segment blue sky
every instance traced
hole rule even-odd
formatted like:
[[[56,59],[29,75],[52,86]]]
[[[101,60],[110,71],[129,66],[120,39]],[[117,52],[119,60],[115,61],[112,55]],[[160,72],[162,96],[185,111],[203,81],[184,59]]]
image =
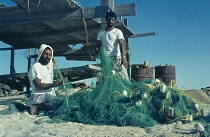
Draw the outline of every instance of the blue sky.
[[[155,36],[142,37],[129,39],[131,54],[131,64],[141,64],[145,61],[149,61],[149,66],[154,67],[160,65],[160,64],[165,65],[167,64],[175,66],[176,70],[176,75],[177,87],[185,89],[199,89],[203,87],[210,86],[210,36],[210,0],[137,0],[115,0],[115,4],[136,3],[136,16],[124,17],[124,19],[128,19],[128,27],[136,34],[155,32]],[[16,50],[15,59],[15,66],[16,72],[27,72],[27,50]],[[10,63],[10,54],[6,51],[0,51],[0,74],[4,74],[9,73]],[[89,64],[93,64],[96,62],[90,62],[66,61],[64,57],[57,58],[59,68],[63,68],[79,66]],[[87,0],[78,0],[82,7],[100,6],[100,0],[92,0],[87,2]],[[9,6],[13,4],[8,0],[1,0],[2,3],[5,3]],[[9,47],[9,46],[0,42],[0,48]]]

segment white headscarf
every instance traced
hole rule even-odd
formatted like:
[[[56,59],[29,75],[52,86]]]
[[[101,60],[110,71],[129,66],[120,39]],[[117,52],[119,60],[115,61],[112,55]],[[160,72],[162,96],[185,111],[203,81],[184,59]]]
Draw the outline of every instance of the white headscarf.
[[[51,49],[52,53],[52,56],[48,64],[47,65],[48,67],[53,68],[52,57],[53,59],[53,50],[51,46],[44,44],[42,44],[39,49],[38,55],[37,62],[39,61],[41,57],[43,52],[47,47]]]

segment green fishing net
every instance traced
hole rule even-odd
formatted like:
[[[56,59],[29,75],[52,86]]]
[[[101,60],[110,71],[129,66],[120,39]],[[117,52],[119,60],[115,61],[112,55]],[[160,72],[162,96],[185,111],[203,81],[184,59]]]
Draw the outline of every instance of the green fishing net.
[[[204,109],[203,105],[199,103],[199,101],[189,97],[183,92],[183,90],[176,87],[171,87],[166,85],[158,79],[146,79],[138,82],[133,80],[128,80],[118,65],[116,60],[107,55],[103,48],[102,48],[99,56],[101,60],[97,68],[90,88],[86,89],[82,89],[75,91],[68,79],[63,77],[65,83],[61,86],[55,88],[57,96],[53,103],[54,108],[46,114],[51,118],[51,122],[69,122],[69,121],[82,123],[86,124],[103,125],[129,126],[148,127],[154,126],[158,123],[171,123],[179,121],[186,123],[195,120],[203,121],[205,128],[205,135],[210,135],[209,115],[204,117],[202,110]],[[56,66],[54,72],[55,79],[62,77],[61,73]]]
[[[91,88],[87,89],[83,89],[76,92],[74,90],[67,79],[65,79],[65,83],[63,89],[59,89],[65,91],[65,95],[61,98],[57,98],[54,103],[55,107],[49,114],[53,121],[58,122],[64,122],[68,121],[79,122],[87,124],[102,125],[133,126],[144,127],[150,127],[156,125],[157,122],[164,123],[170,123],[178,121],[182,121],[183,123],[192,121],[194,119],[202,117],[200,109],[201,110],[202,106],[198,101],[187,96],[181,89],[172,87],[166,85],[158,79],[147,79],[137,82],[133,80],[129,80],[125,79],[121,70],[117,65],[115,60],[107,55],[103,48],[102,48],[100,52],[100,56],[101,62],[97,67],[101,68],[94,73],[96,77],[91,84]]]

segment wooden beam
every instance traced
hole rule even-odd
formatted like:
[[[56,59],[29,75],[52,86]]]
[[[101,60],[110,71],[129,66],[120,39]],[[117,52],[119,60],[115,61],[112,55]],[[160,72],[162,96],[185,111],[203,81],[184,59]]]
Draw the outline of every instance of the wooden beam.
[[[101,71],[101,67],[99,67],[95,65],[90,65],[90,64],[87,66],[91,69]]]
[[[12,1],[18,5],[20,7],[24,9],[27,9],[28,7],[28,5],[26,1],[20,0],[10,0]],[[34,1],[35,1],[36,0],[34,0]],[[29,2],[29,4],[30,4],[30,3]],[[37,3],[37,5],[38,5],[38,4]]]
[[[0,15],[4,15],[7,14],[7,16],[14,14],[18,15],[16,14],[22,14],[28,11],[26,11],[26,10],[21,8],[17,6],[12,6],[10,7],[0,8]]]
[[[21,32],[16,33],[2,34],[0,34],[0,38],[2,41],[7,40],[14,39],[12,40],[19,39],[27,39],[37,37],[49,36],[63,34],[72,33],[84,31],[84,26],[80,26],[76,27],[73,26],[71,27],[59,29],[55,29],[47,31],[43,31],[31,33],[30,34],[26,32],[20,33]],[[100,24],[97,25],[92,26],[88,26],[87,28],[88,30],[95,29],[100,27]]]
[[[77,55],[82,55],[95,54],[93,55],[97,54],[98,56],[99,52],[96,52],[96,50],[97,46],[91,46],[89,47],[82,47],[81,49],[71,50],[66,51],[63,55],[74,55],[72,56]]]
[[[118,17],[123,16],[136,16],[136,4],[134,3],[129,3],[127,4],[119,4],[114,6],[114,10]]]
[[[104,13],[104,16],[100,17],[102,22],[106,22],[105,17],[106,13],[109,11],[114,11],[114,0],[101,0],[101,5],[104,6],[109,6],[110,8],[111,9],[107,9]],[[106,28],[106,24],[101,24],[101,29],[105,29]]]
[[[88,65],[76,67],[68,68],[64,68],[60,69],[61,74],[66,77],[67,77],[72,80],[70,81],[75,81],[84,79],[91,78],[94,76],[94,71],[98,71],[102,68],[98,67],[100,65],[98,64],[91,64],[93,65]],[[0,82],[8,82],[13,80],[17,81],[18,79],[23,85],[23,83],[27,85],[28,83],[29,85],[28,75],[27,77],[28,73],[16,73],[11,75],[10,74],[4,75],[0,75]],[[72,77],[74,78],[71,78]]]
[[[7,8],[0,9],[0,24],[16,24],[33,23],[48,22],[62,20],[67,20],[82,19],[83,15],[82,16],[81,10],[83,9],[77,9],[73,8],[52,10],[34,10],[30,12],[26,12],[25,10],[16,8],[13,8],[5,7]],[[87,7],[83,8],[84,10],[85,16],[84,16],[86,19],[89,18],[103,18],[107,12],[109,8],[107,5],[105,6]],[[121,16],[131,16],[135,15],[135,10],[133,9],[135,4],[133,3],[129,4],[124,4],[116,5],[116,14],[118,14]],[[120,7],[123,7],[124,9],[123,11]],[[13,12],[12,8],[13,9],[15,10]]]
[[[79,4],[77,2],[70,0],[40,0],[42,1],[38,0],[10,0],[12,1],[22,8],[27,10],[29,11],[36,10],[49,9],[47,10],[66,8],[80,8]]]
[[[124,21],[120,21],[120,22],[115,23],[115,28],[117,28],[121,30],[123,33],[125,38],[126,37],[134,34],[124,23]]]
[[[21,43],[19,39],[17,44],[17,41],[13,40],[14,41],[6,40],[8,41],[4,41],[4,42],[9,44],[13,46],[17,49],[21,49],[32,48],[39,48],[42,43],[43,45],[42,41],[41,43],[36,42],[36,43],[31,42],[31,44],[28,39],[28,41],[26,40],[21,40]],[[70,40],[55,42],[51,42],[49,41],[44,43],[50,45],[53,47],[53,46],[66,45],[77,44],[86,43],[86,40],[85,39],[81,40],[79,39],[71,40],[70,38]],[[94,39],[89,39],[90,44],[92,42],[96,42],[96,41],[95,37]]]
[[[141,34],[137,34],[127,37],[130,38],[142,37],[149,36],[154,36],[155,34],[155,32],[150,32],[152,33],[145,33]]]
[[[0,8],[2,8],[7,7],[5,3],[0,3]]]
[[[9,14],[5,13],[6,14],[0,14],[0,24],[16,24],[33,23],[48,22],[60,20],[80,19],[81,19],[81,14],[79,17],[75,17],[73,13],[72,17],[71,14],[76,11],[74,10],[78,10],[76,9],[68,8],[70,9],[62,10],[57,10],[49,11],[51,10],[40,11],[36,10],[32,12],[28,12],[22,11],[22,13],[13,13]],[[6,9],[8,8],[3,8]]]
[[[74,26],[66,28],[59,29],[55,29],[47,31],[43,31],[31,33],[30,34],[25,32],[21,33],[20,32],[14,33],[5,34],[4,32],[4,34],[0,34],[0,39],[3,41],[5,41],[13,39],[13,40],[18,39],[28,39],[38,37],[49,36],[63,34],[79,32],[84,31],[84,26],[72,27]],[[98,28],[98,29],[100,28],[100,24],[97,25],[91,26],[92,25],[88,26],[87,27],[88,31],[90,31]],[[124,26],[123,22],[119,22],[115,24],[116,29],[117,28],[122,28],[120,27]],[[128,34],[125,32],[124,32],[124,33]]]
[[[0,48],[0,51],[11,50],[12,50],[12,46],[11,48]]]
[[[29,11],[31,7],[31,9],[41,10],[45,9],[50,10],[70,8],[81,8],[81,6],[73,1],[70,2],[72,3],[68,3],[68,1],[64,0],[63,1],[61,0],[60,1],[56,0],[45,0],[40,2],[42,3],[38,3],[41,1],[37,0],[33,0],[29,1],[23,0],[11,0],[21,7]],[[135,5],[133,2],[130,6],[130,4],[124,4],[114,5],[114,0],[101,0],[101,5],[103,6],[97,6],[93,11],[92,8],[86,8],[87,10],[85,13],[89,12],[89,14],[92,12],[94,12],[94,13],[91,14],[95,14],[95,18],[97,17],[99,18],[104,17],[106,13],[109,10],[101,7],[104,6],[110,6],[106,8],[108,8],[113,11],[117,13],[116,14],[120,16],[133,16],[133,13],[131,12],[135,12]],[[131,6],[132,4],[133,8],[127,8]],[[97,10],[101,12],[95,12]],[[104,15],[101,15],[102,12]],[[126,12],[127,13],[123,12],[126,11]],[[124,13],[124,15],[121,14]]]
[[[77,72],[83,70],[95,70],[93,68],[88,65],[84,65],[86,66],[73,67],[69,68],[64,68],[60,69],[60,72],[63,73],[72,73]],[[93,66],[99,65],[97,64],[93,64]]]
[[[53,31],[41,32],[29,34],[20,33],[18,34],[14,34],[3,36],[5,35],[0,36],[0,40],[1,40],[8,44],[13,46],[17,49],[33,48],[37,48],[40,47],[41,44],[45,43],[50,45],[54,47],[60,47],[60,45],[66,45],[77,44],[86,43],[85,37],[81,36],[85,34],[79,34],[82,35],[78,37],[74,37],[73,33],[77,33],[77,29],[75,29],[76,30],[70,33],[68,33],[67,30],[63,29],[64,30],[58,30],[54,32]],[[123,24],[123,22],[116,23],[116,27],[122,30],[125,35],[125,37],[133,35],[135,33],[130,32],[128,28],[126,28]],[[97,34],[96,28],[92,28],[94,29],[88,29],[89,33],[94,34],[95,34],[95,36],[93,35],[89,38],[89,42],[92,43],[96,42],[96,32]],[[53,41],[54,37],[55,39],[57,34],[65,34],[66,31],[66,36],[71,37],[68,39],[62,39]],[[99,30],[100,30],[100,27],[99,28],[98,26]],[[17,37],[17,38],[15,37],[16,35]],[[55,36],[51,36],[54,35],[55,35]],[[100,23],[99,25],[100,26]],[[82,29],[81,30],[82,32]]]
[[[69,77],[67,77],[70,82],[73,82],[85,79],[92,78],[93,78],[94,75],[92,74],[93,75],[89,75],[81,77],[72,78],[71,76]]]
[[[96,61],[96,57],[91,58],[90,56],[65,56],[66,60],[71,60],[84,61]]]

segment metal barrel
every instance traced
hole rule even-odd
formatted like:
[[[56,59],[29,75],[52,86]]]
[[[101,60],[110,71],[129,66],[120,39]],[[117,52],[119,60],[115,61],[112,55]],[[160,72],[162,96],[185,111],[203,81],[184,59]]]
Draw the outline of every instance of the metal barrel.
[[[148,67],[142,66],[142,64],[137,65],[139,64],[135,65],[132,65],[131,68],[131,78],[135,80],[136,81],[140,81],[146,79],[150,79],[154,78],[154,68],[152,67]]]
[[[159,65],[160,66],[155,66],[155,78],[157,79],[161,79],[162,81],[163,82],[167,85],[174,87],[176,82],[175,67],[176,66],[168,65],[163,66]]]

